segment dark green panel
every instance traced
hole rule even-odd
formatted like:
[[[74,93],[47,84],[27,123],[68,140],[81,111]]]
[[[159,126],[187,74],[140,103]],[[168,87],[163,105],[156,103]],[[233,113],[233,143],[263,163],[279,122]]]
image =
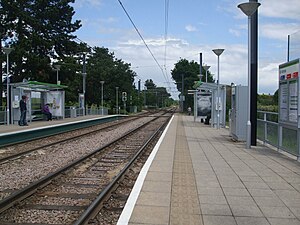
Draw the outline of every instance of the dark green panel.
[[[117,120],[123,117],[121,116],[112,116],[110,117],[104,117],[96,119],[85,121],[77,121],[73,123],[64,124],[60,124],[55,126],[50,127],[50,126],[39,129],[32,130],[28,130],[21,132],[17,132],[17,133],[0,136],[0,147],[16,143],[27,141],[49,136],[56,134],[63,133],[69,131],[75,130],[80,128],[84,128],[92,126]]]

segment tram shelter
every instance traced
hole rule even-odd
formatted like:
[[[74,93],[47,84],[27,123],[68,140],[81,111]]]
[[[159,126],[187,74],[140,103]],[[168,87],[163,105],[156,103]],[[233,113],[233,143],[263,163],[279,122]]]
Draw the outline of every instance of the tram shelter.
[[[203,83],[195,90],[189,90],[189,93],[194,94],[194,121],[202,121],[206,120],[210,118],[210,123],[212,127],[217,127],[218,119],[218,113],[219,115],[219,122],[221,127],[225,127],[226,123],[226,85],[219,84],[219,97],[218,94],[218,85],[214,83]]]
[[[61,119],[64,119],[65,115],[65,93],[64,89],[68,87],[67,86],[56,84],[47,83],[35,81],[25,81],[27,82],[13,83],[10,84],[10,88],[11,104],[10,103],[11,109],[11,119],[10,123],[17,124],[20,118],[20,112],[19,103],[23,94],[27,97],[27,114],[26,116],[28,121],[39,120],[43,120],[44,118],[42,111],[43,106],[48,103],[51,106],[49,107],[53,117]]]

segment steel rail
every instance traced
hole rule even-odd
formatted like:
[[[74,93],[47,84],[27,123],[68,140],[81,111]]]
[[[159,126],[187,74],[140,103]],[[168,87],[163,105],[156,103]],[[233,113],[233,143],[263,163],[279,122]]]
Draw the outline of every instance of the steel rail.
[[[114,190],[118,183],[131,167],[136,160],[141,154],[151,141],[155,140],[154,139],[163,129],[169,121],[170,120],[170,116],[169,115],[169,119],[156,130],[147,141],[143,144],[135,155],[120,172],[103,190],[90,205],[87,209],[74,224],[75,225],[83,225],[88,224],[89,220],[96,216],[96,215],[100,210],[103,203],[110,195],[113,190]]]
[[[50,147],[50,146],[58,144],[75,139],[79,137],[83,137],[91,134],[96,133],[105,129],[111,128],[119,125],[133,121],[135,119],[130,119],[132,120],[127,120],[119,122],[120,123],[110,125],[106,127],[96,130],[87,132],[87,133],[82,134],[71,137],[58,141],[41,146],[31,149],[27,151],[21,152],[2,158],[0,158],[0,164],[2,164],[10,160],[12,160],[18,158],[22,156],[38,150],[43,148]],[[81,129],[91,128],[92,127],[100,125],[98,124],[99,125],[94,125],[90,127],[80,128],[76,129],[77,131]],[[72,131],[68,131],[65,133],[76,131],[74,130]],[[50,136],[60,135],[58,134],[54,134]],[[44,136],[43,138],[45,138]]]
[[[123,139],[133,133],[139,130],[145,126],[159,118],[160,117],[154,117],[154,119],[149,121],[134,129],[125,133],[122,137],[117,138],[114,140],[86,155],[61,168],[56,171],[51,173],[40,179],[21,189],[13,193],[9,196],[5,198],[0,201],[0,213],[8,209],[17,203],[35,193],[38,189],[42,188],[48,184],[55,178],[59,176],[62,173],[73,167],[94,155],[100,152],[106,148]]]

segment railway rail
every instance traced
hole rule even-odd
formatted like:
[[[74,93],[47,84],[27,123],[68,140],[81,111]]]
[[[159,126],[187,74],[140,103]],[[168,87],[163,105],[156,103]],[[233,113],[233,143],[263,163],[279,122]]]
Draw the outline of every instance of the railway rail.
[[[116,184],[120,184],[122,179],[133,164],[136,164],[136,160],[156,136],[161,133],[172,113],[168,113],[168,116],[153,116],[150,121],[146,123],[118,138],[88,154],[57,170],[6,197],[0,201],[0,224],[30,224],[34,223],[43,224],[87,224],[90,219],[96,216],[103,205],[104,201],[110,198],[110,194],[116,189]]]
[[[112,129],[127,123],[129,123],[139,117],[127,117],[129,118],[124,118],[120,120],[106,123],[98,125],[94,125],[86,128],[79,128],[72,131],[68,131],[64,133],[49,135],[49,136],[26,142],[20,142],[15,144],[11,144],[0,149],[0,164],[5,163],[11,160],[21,157],[38,150],[48,147],[52,145],[58,144],[69,141],[92,134],[97,132],[106,131],[109,129]]]
[[[50,146],[56,144],[58,144],[72,140],[85,136],[90,135],[97,132],[106,131],[109,129],[116,129],[116,127],[121,126],[127,123],[129,123],[139,118],[151,116],[151,112],[146,112],[141,114],[127,117],[117,120],[112,121],[105,123],[98,124],[87,127],[82,128],[80,127],[71,131],[67,131],[62,133],[56,134],[51,134],[45,137],[40,137],[30,141],[25,140],[23,141],[19,141],[16,143],[12,143],[1,148],[0,149],[0,164],[9,162],[9,160],[13,160],[26,155],[33,152]],[[160,114],[159,110],[154,115]]]

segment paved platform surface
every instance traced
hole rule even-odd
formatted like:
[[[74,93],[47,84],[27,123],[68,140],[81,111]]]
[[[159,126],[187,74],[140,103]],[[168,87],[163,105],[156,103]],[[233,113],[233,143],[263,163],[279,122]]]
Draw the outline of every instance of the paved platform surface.
[[[77,121],[90,119],[97,118],[105,117],[106,116],[96,115],[89,115],[85,116],[81,116],[73,118],[58,119],[54,119],[51,121],[34,121],[27,123],[30,125],[28,126],[20,126],[16,124],[4,125],[0,125],[0,134],[4,134],[6,133],[18,131],[22,131],[34,128],[49,126],[71,122]]]
[[[141,185],[141,190],[136,189],[137,182],[117,225],[129,224],[134,225],[272,225],[300,225],[300,163],[284,155],[263,146],[255,146],[249,150],[245,149],[245,143],[233,142],[230,137],[227,129],[215,129],[201,123],[194,123],[191,116],[176,115],[173,119],[147,171],[140,174],[146,176]],[[134,195],[138,196],[134,201]]]

